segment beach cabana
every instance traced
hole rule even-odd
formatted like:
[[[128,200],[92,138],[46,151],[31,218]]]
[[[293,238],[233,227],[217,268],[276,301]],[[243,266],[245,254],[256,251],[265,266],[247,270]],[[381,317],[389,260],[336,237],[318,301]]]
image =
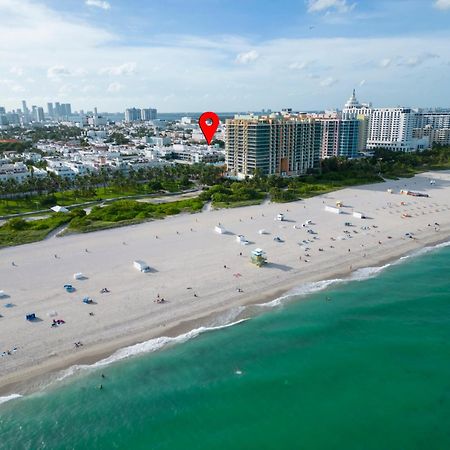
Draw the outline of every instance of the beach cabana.
[[[136,260],[133,262],[133,266],[138,270],[141,272],[142,272],[146,273],[151,271],[150,266],[145,262],[141,260]]]
[[[2,290],[0,290],[0,298],[8,297],[7,296],[7,294]]]
[[[276,220],[279,221],[284,221],[284,214],[280,213],[278,215],[277,213]]]
[[[247,245],[249,244],[248,239],[247,241],[243,235],[237,235],[236,237],[236,241],[241,244],[243,245]]]
[[[337,214],[341,214],[341,212],[340,208],[331,206],[325,206],[325,211]]]
[[[85,279],[85,275],[84,277],[83,273],[75,273],[73,276],[74,279],[77,280],[81,280]]]
[[[264,229],[261,229],[257,232],[259,233],[257,234],[264,235],[269,233]]]
[[[225,233],[225,229],[220,225],[216,226],[215,225],[214,231],[219,234],[223,234]]]
[[[69,212],[70,211],[66,208],[62,206],[57,205],[49,209],[53,210],[51,211],[65,213]]]

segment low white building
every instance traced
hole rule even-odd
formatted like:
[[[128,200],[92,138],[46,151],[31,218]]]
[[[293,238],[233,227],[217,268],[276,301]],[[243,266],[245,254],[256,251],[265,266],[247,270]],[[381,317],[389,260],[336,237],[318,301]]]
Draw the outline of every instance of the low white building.
[[[20,183],[21,182],[25,181],[26,178],[30,176],[30,172],[25,164],[21,162],[17,162],[12,164],[4,164],[0,165],[0,181],[5,181],[9,179],[12,179]]]
[[[76,175],[75,171],[70,167],[69,167],[65,161],[48,159],[50,160],[47,160],[47,171],[53,173],[58,176],[65,178],[73,179]]]

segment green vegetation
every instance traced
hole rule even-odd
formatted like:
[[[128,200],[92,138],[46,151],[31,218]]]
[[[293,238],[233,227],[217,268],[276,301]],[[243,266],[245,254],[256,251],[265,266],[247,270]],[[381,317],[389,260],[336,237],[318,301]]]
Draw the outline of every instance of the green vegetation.
[[[0,154],[6,152],[11,152],[22,153],[30,150],[31,146],[32,146],[31,142],[23,141],[19,141],[17,142],[0,142]]]
[[[0,247],[16,245],[42,240],[51,232],[59,227],[68,223],[72,220],[79,218],[86,214],[84,210],[73,210],[72,212],[64,214],[65,213],[56,213],[47,218],[35,220],[25,220],[21,218],[13,218],[0,227]]]
[[[199,212],[203,207],[203,202],[197,198],[172,202],[156,204],[126,200],[114,202],[110,205],[103,207],[94,207],[89,215],[76,217],[69,224],[68,230],[80,232],[88,232],[108,228],[132,224],[152,219],[160,219],[170,215],[175,215],[184,212]]]
[[[114,143],[117,145],[125,145],[129,143],[130,142],[129,139],[124,136],[125,135],[121,133],[116,131],[111,134],[105,142]]]
[[[85,202],[98,201],[119,197],[179,192],[200,185],[210,185],[215,183],[220,179],[221,169],[216,167],[197,164],[192,166],[184,165],[166,166],[162,168],[141,169],[130,172],[126,175],[119,171],[114,172],[102,171],[78,177],[73,180],[64,179],[53,175],[43,178],[29,177],[25,182],[20,184],[13,180],[8,180],[0,183],[0,194],[4,194],[0,201],[0,216],[41,210],[57,205],[66,206]]]
[[[219,208],[245,206],[261,203],[266,197],[266,193],[250,185],[250,182],[232,182],[226,181],[222,184],[213,186],[200,194],[199,199],[206,201],[212,201],[213,206]]]
[[[39,128],[27,131],[27,135],[31,138],[34,143],[40,140],[65,141],[74,140],[80,138],[83,132],[80,128],[74,126],[70,126],[58,125],[58,126]]]
[[[0,247],[23,244],[42,240],[50,233],[59,227],[67,225],[67,232],[87,232],[127,225],[134,224],[153,219],[161,219],[169,215],[174,215],[184,212],[200,212],[204,204],[200,199],[194,198],[179,201],[155,204],[126,200],[116,202],[104,207],[95,206],[88,216],[83,209],[76,209],[68,213],[53,213],[50,217],[33,220],[26,220],[22,218],[13,218],[0,227]]]

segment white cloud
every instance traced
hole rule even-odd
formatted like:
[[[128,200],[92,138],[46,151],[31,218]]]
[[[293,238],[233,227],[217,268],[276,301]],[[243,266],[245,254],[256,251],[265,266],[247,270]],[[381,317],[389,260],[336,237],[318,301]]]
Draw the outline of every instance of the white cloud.
[[[450,9],[450,0],[436,0],[434,4],[435,7],[439,9],[444,10]]]
[[[290,64],[289,64],[288,68],[294,70],[303,70],[307,68],[310,64],[307,62],[294,62]]]
[[[16,66],[12,66],[10,69],[10,73],[11,73],[19,77],[22,77],[24,73],[23,69],[20,67]]]
[[[425,52],[418,55],[406,58],[407,59],[401,59],[398,63],[398,65],[402,65],[410,67],[416,67],[429,60],[435,59],[440,57],[438,55],[426,52]]]
[[[382,68],[386,68],[390,66],[392,62],[393,61],[389,58],[384,58],[380,61],[380,65]]]
[[[58,94],[62,96],[66,96],[73,93],[75,89],[75,86],[72,84],[62,84],[58,89]]]
[[[105,10],[109,10],[111,7],[110,3],[106,1],[102,0],[86,0],[85,3],[88,6],[96,7]]]
[[[113,66],[101,68],[99,71],[100,74],[113,75],[113,76],[132,75],[136,73],[136,63],[134,62],[128,62],[122,64],[118,66]]]
[[[254,61],[259,58],[259,54],[254,50],[252,50],[247,52],[239,53],[236,58],[236,62],[240,64],[247,64]]]
[[[49,67],[47,71],[47,77],[51,79],[59,79],[62,77],[70,76],[71,72],[65,67],[60,65],[56,65],[56,66]]]
[[[320,12],[324,11],[333,10],[340,13],[345,13],[351,11],[355,6],[355,4],[348,4],[347,0],[308,0],[308,12]]]
[[[325,87],[329,87],[337,83],[339,81],[332,77],[327,77],[320,82],[320,86]]]
[[[123,85],[117,82],[113,82],[109,84],[107,88],[107,92],[112,93],[117,93],[121,91],[123,89]]]
[[[7,79],[0,79],[0,88],[2,84],[4,86],[9,90],[16,93],[23,92],[25,91],[24,87],[20,84],[13,80]]]
[[[79,90],[83,93],[87,93],[95,91],[95,86],[91,85],[85,85]]]
[[[54,66],[47,68],[47,77],[52,80],[56,81],[60,81],[66,77],[73,77],[86,75],[86,71],[80,68],[74,69],[70,69],[62,65],[54,65]]]

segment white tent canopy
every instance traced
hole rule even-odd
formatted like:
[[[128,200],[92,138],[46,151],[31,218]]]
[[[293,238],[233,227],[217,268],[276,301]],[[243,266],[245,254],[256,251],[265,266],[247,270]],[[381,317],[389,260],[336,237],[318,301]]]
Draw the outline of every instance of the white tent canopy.
[[[59,212],[66,213],[70,211],[66,208],[62,206],[57,205],[55,206],[51,208],[49,208],[55,212]]]

